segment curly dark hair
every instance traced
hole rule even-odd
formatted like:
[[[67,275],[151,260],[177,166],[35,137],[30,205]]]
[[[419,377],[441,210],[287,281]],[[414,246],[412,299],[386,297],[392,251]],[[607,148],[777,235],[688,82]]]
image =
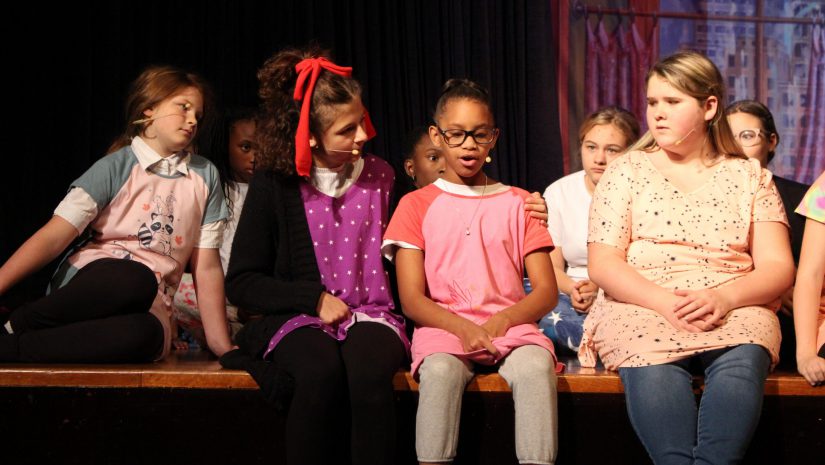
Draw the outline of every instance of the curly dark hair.
[[[256,126],[256,133],[259,144],[257,163],[260,169],[273,171],[286,175],[295,174],[295,138],[300,112],[300,103],[292,99],[297,77],[295,67],[302,59],[317,57],[330,58],[329,52],[316,45],[310,45],[302,49],[285,49],[269,58],[258,72],[259,88],[259,96],[262,100],[261,111]],[[348,103],[361,96],[361,87],[355,79],[338,75],[322,69],[317,81],[312,95],[310,117],[310,131],[317,137],[334,122],[336,115],[333,106]]]

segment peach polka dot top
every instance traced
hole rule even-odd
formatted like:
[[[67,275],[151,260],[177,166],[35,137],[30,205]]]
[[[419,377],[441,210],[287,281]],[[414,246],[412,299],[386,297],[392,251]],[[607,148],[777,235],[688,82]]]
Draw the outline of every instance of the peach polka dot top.
[[[758,161],[726,157],[714,167],[714,172],[706,182],[691,192],[683,192],[658,171],[644,151],[629,152],[610,164],[597,186],[590,211],[588,241],[613,246],[625,252],[627,262],[645,278],[669,290],[715,288],[731,283],[754,269],[749,249],[750,229],[753,222],[779,222],[788,225],[781,199],[772,181],[770,172],[761,168]],[[586,320],[579,355],[582,366],[595,366],[597,355],[609,370],[668,363],[705,351],[749,343],[761,345],[769,351],[774,365],[778,360],[780,334],[776,311],[779,301],[730,310],[717,329],[700,333],[693,333],[677,330],[654,310],[616,300],[601,291]]]

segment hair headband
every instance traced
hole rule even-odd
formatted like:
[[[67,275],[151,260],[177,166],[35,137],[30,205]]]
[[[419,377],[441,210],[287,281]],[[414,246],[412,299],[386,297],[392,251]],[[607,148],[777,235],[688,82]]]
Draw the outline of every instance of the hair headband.
[[[311,151],[309,143],[309,128],[310,106],[315,85],[322,68],[335,74],[348,78],[352,76],[352,68],[339,66],[323,57],[315,57],[305,59],[298,63],[295,68],[298,74],[293,97],[295,101],[302,102],[298,126],[295,137],[295,162],[296,172],[302,176],[309,176],[312,163]],[[374,137],[376,133],[367,112],[365,110],[364,123],[368,139]]]

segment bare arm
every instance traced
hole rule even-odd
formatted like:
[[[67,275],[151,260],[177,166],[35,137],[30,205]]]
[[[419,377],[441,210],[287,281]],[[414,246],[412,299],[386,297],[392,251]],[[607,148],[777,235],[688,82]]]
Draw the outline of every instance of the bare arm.
[[[190,259],[190,263],[206,338],[209,348],[215,355],[220,356],[232,348],[226,316],[224,285],[224,278],[218,249],[212,248],[195,248]]]
[[[825,359],[818,357],[816,344],[818,315],[825,271],[825,225],[814,220],[808,219],[805,226],[802,248],[794,293],[794,322],[796,334],[796,353],[798,369],[803,376],[812,384],[825,382]]]
[[[550,257],[552,261],[553,270],[557,284],[558,290],[568,295],[571,295],[575,283],[565,272],[566,263],[564,259],[561,247],[556,246],[550,253]]]
[[[79,234],[73,225],[59,216],[54,216],[20,247],[6,262],[0,269],[0,295],[4,294],[17,283],[56,258]]]
[[[661,315],[677,329],[695,332],[701,331],[697,327],[681,322],[674,313],[673,308],[679,297],[643,277],[631,266],[626,261],[626,255],[624,251],[606,244],[596,243],[589,243],[588,248],[588,269],[590,278],[610,296],[620,301],[637,305],[655,311]]]
[[[426,281],[424,266],[424,252],[416,249],[399,248],[396,254],[396,270],[399,294],[404,313],[419,325],[442,329],[458,336],[464,345],[464,350],[468,352],[480,349],[485,349],[496,356],[499,352],[493,345],[489,334],[480,326],[464,318],[454,314],[431,300],[425,295]]]
[[[502,337],[510,327],[527,323],[535,322],[556,306],[558,298],[558,290],[554,274],[551,272],[553,267],[546,249],[539,249],[528,254],[525,258],[525,267],[533,290],[517,303],[493,315],[482,327],[487,330],[491,337]]]

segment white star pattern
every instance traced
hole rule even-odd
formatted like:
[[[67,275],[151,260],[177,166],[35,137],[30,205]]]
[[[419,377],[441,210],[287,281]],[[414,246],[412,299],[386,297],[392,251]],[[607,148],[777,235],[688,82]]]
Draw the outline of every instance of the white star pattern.
[[[556,312],[551,312],[550,318],[553,322],[554,327],[559,321],[562,321],[562,318],[560,313]]]

